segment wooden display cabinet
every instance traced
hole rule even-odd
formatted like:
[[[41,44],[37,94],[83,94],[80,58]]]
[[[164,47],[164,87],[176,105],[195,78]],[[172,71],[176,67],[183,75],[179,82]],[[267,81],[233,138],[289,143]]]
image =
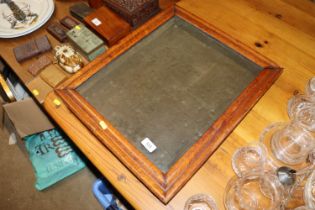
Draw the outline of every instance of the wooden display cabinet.
[[[168,203],[175,195],[212,154],[280,75],[281,69],[271,61],[218,29],[179,7],[171,7],[163,10],[143,25],[136,29],[114,46],[61,85],[55,90],[70,110],[146,187],[164,203]],[[141,143],[143,139],[149,139],[156,145],[156,149],[149,153]]]

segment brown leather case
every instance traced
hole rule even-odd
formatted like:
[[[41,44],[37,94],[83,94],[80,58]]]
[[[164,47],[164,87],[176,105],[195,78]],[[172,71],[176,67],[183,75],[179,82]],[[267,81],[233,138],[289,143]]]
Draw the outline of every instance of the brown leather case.
[[[95,31],[106,41],[109,46],[111,46],[118,42],[118,41],[129,33],[131,29],[130,25],[125,21],[109,9],[108,8],[103,6],[99,8],[84,18],[84,22],[91,28]]]
[[[60,42],[64,42],[67,38],[66,32],[67,32],[65,28],[60,24],[56,22],[55,22],[51,24],[47,27],[47,31]]]
[[[21,62],[28,59],[38,55],[38,54],[43,53],[47,51],[51,50],[51,45],[46,35],[44,36],[38,37],[34,40],[29,41],[19,46],[14,48],[13,51],[17,61],[20,62]]]
[[[42,53],[46,52],[52,49],[51,45],[46,35],[39,37],[35,39],[35,42],[41,54]]]
[[[32,40],[19,46],[13,49],[15,57],[18,62],[21,62],[28,59],[33,57],[39,54],[40,54],[40,50],[38,49],[36,44],[34,40]]]

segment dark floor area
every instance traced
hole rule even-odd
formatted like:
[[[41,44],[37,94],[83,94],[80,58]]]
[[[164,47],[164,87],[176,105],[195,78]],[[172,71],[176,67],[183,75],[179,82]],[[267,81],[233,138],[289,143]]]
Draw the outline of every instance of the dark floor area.
[[[36,190],[34,186],[35,182],[35,177],[32,167],[25,150],[23,150],[23,144],[8,145],[8,136],[0,129],[0,210],[71,210],[100,210],[103,208],[94,197],[92,191],[92,186],[96,178],[89,168],[86,168],[79,172],[54,185],[46,190],[40,192]]]

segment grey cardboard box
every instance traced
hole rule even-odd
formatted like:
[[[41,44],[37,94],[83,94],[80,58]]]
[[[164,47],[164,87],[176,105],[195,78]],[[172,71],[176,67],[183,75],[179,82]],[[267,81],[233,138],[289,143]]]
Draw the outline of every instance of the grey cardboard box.
[[[34,101],[32,98],[29,98],[24,100],[16,102],[4,104],[3,106],[4,110],[4,125],[8,131],[9,134],[15,133],[17,139],[26,137],[26,136],[41,132],[52,129],[55,127]]]

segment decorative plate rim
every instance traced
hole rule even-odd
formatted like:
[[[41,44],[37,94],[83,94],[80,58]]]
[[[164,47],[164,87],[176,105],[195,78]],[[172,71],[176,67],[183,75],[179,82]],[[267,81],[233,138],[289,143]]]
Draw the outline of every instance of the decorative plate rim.
[[[55,8],[54,1],[52,0],[45,0],[47,4],[46,9],[47,12],[45,12],[43,18],[42,18],[36,23],[28,29],[24,30],[17,30],[19,31],[12,30],[14,29],[5,32],[1,31],[1,26],[0,29],[0,38],[14,38],[26,35],[33,32],[38,29],[42,26],[49,20],[53,13]]]

